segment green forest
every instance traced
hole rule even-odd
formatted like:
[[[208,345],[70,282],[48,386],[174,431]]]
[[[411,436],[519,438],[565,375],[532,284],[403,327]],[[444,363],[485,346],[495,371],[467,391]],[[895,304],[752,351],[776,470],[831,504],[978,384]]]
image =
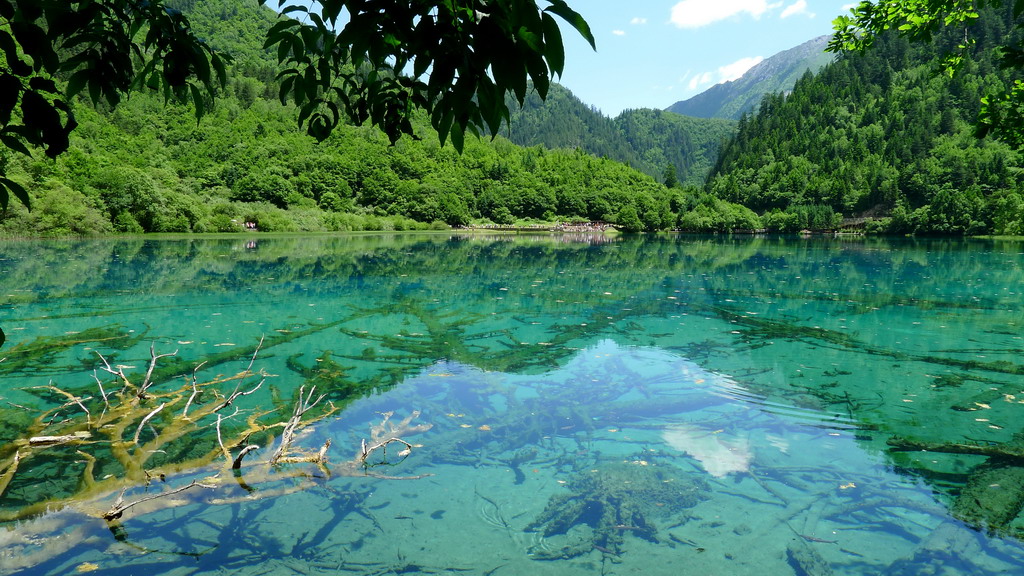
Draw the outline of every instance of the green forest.
[[[402,138],[394,145],[375,127],[344,125],[319,143],[297,125],[295,106],[280,104],[277,59],[262,43],[278,14],[249,0],[175,0],[167,3],[187,13],[197,34],[232,57],[227,85],[199,123],[191,107],[167,102],[160,95],[137,91],[114,108],[76,100],[77,129],[72,133],[70,149],[55,160],[0,149],[0,173],[30,190],[32,209],[13,202],[0,216],[0,236],[50,236],[125,233],[189,233],[393,230],[565,222],[607,222],[626,232],[673,230],[696,232],[833,230],[842,227],[879,234],[1024,235],[1024,210],[1017,153],[1006,144],[973,136],[981,96],[1004,87],[1014,78],[997,65],[993,47],[1010,33],[1010,16],[986,12],[969,33],[978,40],[966,69],[951,77],[939,74],[933,61],[958,40],[953,33],[925,46],[886,36],[867,54],[844,56],[817,75],[805,74],[790,94],[772,94],[739,122],[691,118],[657,110],[630,110],[611,120],[554,84],[545,103],[532,94],[497,135],[466,139],[463,152],[441,145],[425,114],[416,125],[418,138]]]
[[[968,32],[977,42],[962,71],[951,76],[940,74],[935,60],[964,40],[964,30],[943,32],[930,44],[912,44],[889,33],[866,53],[845,56],[815,76],[805,75],[789,95],[775,94],[763,100],[757,113],[741,118],[736,137],[724,148],[705,190],[718,199],[739,202],[759,213],[764,227],[786,231],[806,226],[826,228],[837,225],[842,217],[864,217],[868,232],[910,234],[973,235],[977,234],[1024,235],[1024,216],[1019,157],[1011,147],[995,140],[976,138],[974,125],[983,95],[1004,91],[1015,77],[999,66],[995,46],[1006,41],[1013,21],[1009,8],[984,12]]]
[[[550,149],[580,149],[595,156],[608,158],[623,163],[664,182],[666,173],[674,171],[674,181],[685,185],[702,186],[717,158],[720,146],[732,136],[737,126],[733,120],[698,118],[652,109],[634,109],[624,111],[615,118],[608,118],[598,110],[582,102],[564,87],[553,85],[544,101],[534,93],[529,95],[521,108],[510,101],[511,121],[502,134],[515,143],[524,146],[542,145]]]
[[[518,147],[503,137],[468,139],[461,155],[450,145],[441,147],[425,115],[418,126],[419,139],[402,138],[393,147],[383,132],[371,127],[340,126],[329,139],[318,143],[297,126],[295,108],[278,102],[277,59],[262,48],[262,40],[278,15],[250,0],[180,0],[168,3],[187,12],[198,35],[234,57],[225,91],[198,124],[191,108],[167,103],[156,94],[134,93],[112,110],[76,102],[77,129],[73,132],[70,150],[54,161],[38,156],[30,159],[7,150],[0,151],[0,170],[32,192],[31,211],[14,203],[0,215],[0,233],[8,236],[137,233],[241,232],[253,226],[260,231],[406,230],[435,227],[565,221],[607,221],[629,231],[669,229],[686,203],[685,194],[619,162],[592,156],[577,148]]]

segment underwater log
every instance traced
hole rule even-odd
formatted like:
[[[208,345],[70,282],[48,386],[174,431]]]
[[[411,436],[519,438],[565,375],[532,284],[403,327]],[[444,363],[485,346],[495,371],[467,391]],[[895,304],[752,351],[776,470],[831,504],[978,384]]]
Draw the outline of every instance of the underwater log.
[[[1013,444],[989,445],[954,443],[935,443],[914,441],[899,437],[893,437],[886,442],[893,451],[920,451],[937,452],[953,454],[963,454],[1002,458],[1014,460],[1024,460],[1024,446]]]
[[[986,530],[990,533],[1003,534],[1012,530],[1011,525],[1024,509],[1024,467],[1007,465],[990,461],[974,470],[952,506],[951,511],[955,517],[971,525]]]

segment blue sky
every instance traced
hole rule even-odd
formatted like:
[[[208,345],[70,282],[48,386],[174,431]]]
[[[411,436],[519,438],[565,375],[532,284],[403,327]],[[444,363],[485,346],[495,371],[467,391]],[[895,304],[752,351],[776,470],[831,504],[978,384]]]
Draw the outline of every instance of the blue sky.
[[[566,47],[566,69],[559,82],[587,104],[594,105],[606,115],[613,116],[627,108],[664,108],[701,92],[717,83],[735,78],[761,60],[818,36],[830,33],[832,19],[849,10],[852,0],[569,0],[569,4],[589,22],[597,42],[596,52],[566,24],[562,26]]]

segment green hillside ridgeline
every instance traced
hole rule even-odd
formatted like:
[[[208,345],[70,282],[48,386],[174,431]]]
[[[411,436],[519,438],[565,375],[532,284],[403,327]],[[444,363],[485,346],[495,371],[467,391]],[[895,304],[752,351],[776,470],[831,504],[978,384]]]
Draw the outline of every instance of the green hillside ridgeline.
[[[717,199],[741,203],[762,215],[762,226],[783,231],[837,226],[843,216],[873,232],[896,234],[973,235],[977,234],[1024,235],[1024,198],[1021,194],[1021,164],[1017,153],[1006,144],[973,134],[981,97],[1005,89],[1013,80],[1012,72],[999,67],[995,47],[1011,34],[1011,6],[1001,10],[985,10],[967,32],[977,42],[964,69],[951,77],[939,73],[937,58],[964,41],[964,28],[942,31],[931,44],[911,44],[890,32],[864,54],[846,55],[817,75],[805,74],[787,97],[777,93],[764,99],[756,113],[741,118],[736,137],[724,147],[705,190]]]
[[[534,93],[527,96],[522,109],[511,105],[511,121],[502,133],[514,143],[524,146],[542,145],[551,149],[580,149],[590,154],[624,163],[663,182],[667,171],[674,171],[674,180],[687,185],[702,186],[715,162],[720,147],[736,130],[736,120],[696,118],[654,109],[633,109],[624,111],[614,118],[607,117],[599,110],[584,103],[564,87],[553,83],[545,101]]]

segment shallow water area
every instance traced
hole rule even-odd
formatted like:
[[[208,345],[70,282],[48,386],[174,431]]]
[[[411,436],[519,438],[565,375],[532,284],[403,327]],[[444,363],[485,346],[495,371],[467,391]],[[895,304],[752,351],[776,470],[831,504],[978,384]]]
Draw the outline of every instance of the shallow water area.
[[[986,474],[1012,474],[1015,464],[947,450],[952,444],[1009,446],[1024,384],[1018,371],[1021,252],[1010,247],[744,240],[636,239],[593,245],[537,239],[395,238],[268,241],[263,254],[222,244],[135,246],[130,267],[108,254],[106,276],[60,287],[56,283],[11,307],[0,384],[9,425],[3,441],[13,442],[29,408],[68,402],[44,387],[51,381],[94,407],[100,402],[92,375],[98,354],[141,372],[155,352],[178,350],[186,377],[200,360],[236,348],[239,354],[207,369],[229,375],[252,363],[268,372],[266,384],[239,401],[238,421],[266,405],[279,406],[266,422],[284,419],[300,388],[318,387],[338,409],[304,428],[297,444],[312,452],[330,438],[329,465],[283,464],[266,482],[259,469],[279,437],[270,436],[230,480],[209,491],[193,489],[159,499],[152,510],[129,510],[114,524],[95,517],[118,493],[63,498],[51,511],[6,524],[0,571],[21,574],[109,573],[214,574],[1005,574],[1024,570],[1016,512],[995,528],[998,514],[964,509],[960,495]],[[75,494],[88,445],[35,451],[18,468],[0,501],[5,512],[26,505],[43,492]],[[405,456],[397,443],[373,454],[366,467],[344,467],[385,416],[413,449]],[[128,498],[162,492],[219,473],[212,459],[127,492]],[[109,296],[119,277],[136,286],[141,274],[154,287],[121,301]],[[193,453],[208,445],[220,422],[212,413],[195,432]],[[889,445],[895,437],[944,445],[947,451],[901,451]],[[164,257],[175,280],[148,274],[140,253]],[[8,245],[10,279],[47,256],[14,258]],[[946,270],[942,281],[922,272],[923,263]],[[146,424],[158,430],[173,423],[154,415]],[[127,429],[146,447],[151,431]],[[254,361],[249,347],[266,338]],[[82,417],[67,405],[61,418]]]

